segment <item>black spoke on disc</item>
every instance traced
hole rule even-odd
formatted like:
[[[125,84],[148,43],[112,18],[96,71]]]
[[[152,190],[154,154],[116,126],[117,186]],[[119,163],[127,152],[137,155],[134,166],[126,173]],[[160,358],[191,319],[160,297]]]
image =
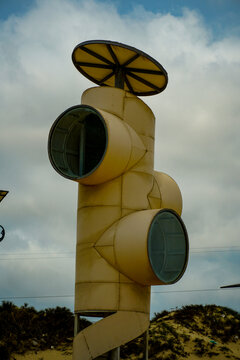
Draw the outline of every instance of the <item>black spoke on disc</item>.
[[[130,92],[133,93],[134,93],[133,86],[132,88],[131,84],[128,79],[126,73],[125,75],[125,81]]]
[[[127,68],[126,69],[127,74],[129,72],[134,72],[146,74],[155,75],[163,75],[165,74],[161,71],[148,69],[144,69],[132,68],[129,67]]]
[[[125,64],[121,65],[125,67],[137,59],[140,55],[138,53],[136,54],[124,63]]]
[[[98,82],[100,83],[98,84],[102,84],[109,79],[114,76],[114,71],[113,71]]]
[[[98,64],[96,63],[80,62],[76,62],[77,65],[87,67],[93,67],[98,68],[109,69],[113,69],[113,65]]]
[[[129,76],[140,82],[149,87],[155,90],[159,91],[161,89],[152,83],[140,77],[133,73],[129,72],[128,75]]]
[[[83,47],[81,49],[91,55],[106,63],[113,65],[113,63],[104,57],[94,51],[90,50],[89,48]]]
[[[114,61],[114,63],[117,65],[115,66],[119,66],[119,62],[110,44],[108,44],[106,45],[109,52]]]

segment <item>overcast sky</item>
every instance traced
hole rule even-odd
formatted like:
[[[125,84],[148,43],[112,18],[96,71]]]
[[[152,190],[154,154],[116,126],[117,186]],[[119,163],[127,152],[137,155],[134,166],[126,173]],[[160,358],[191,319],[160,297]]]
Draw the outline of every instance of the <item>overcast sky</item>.
[[[7,0],[0,3],[0,189],[9,190],[9,195],[0,203],[0,223],[6,230],[6,237],[0,244],[0,300],[7,298],[18,305],[25,303],[41,308],[59,305],[73,309],[74,295],[77,184],[63,178],[56,173],[48,161],[47,146],[48,132],[56,117],[70,106],[80,103],[81,92],[94,85],[77,71],[71,61],[72,50],[79,43],[86,40],[103,39],[122,42],[144,51],[161,63],[170,76],[168,86],[162,94],[142,98],[152,109],[156,117],[155,170],[166,172],[176,180],[182,192],[184,206],[182,216],[188,230],[190,243],[190,258],[186,273],[179,283],[169,286],[153,287],[151,314],[188,304],[219,304],[240,311],[240,289],[219,290],[219,286],[240,282],[240,120],[240,29],[239,25],[240,5],[239,0],[173,1],[132,1],[58,0],[20,1]]]

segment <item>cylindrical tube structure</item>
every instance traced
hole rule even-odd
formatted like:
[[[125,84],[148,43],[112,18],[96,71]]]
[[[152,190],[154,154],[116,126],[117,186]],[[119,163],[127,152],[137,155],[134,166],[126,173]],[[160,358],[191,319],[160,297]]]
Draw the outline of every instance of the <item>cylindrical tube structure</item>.
[[[120,175],[141,158],[145,152],[145,148],[140,138],[130,126],[122,121],[119,117],[105,111],[96,109],[90,106],[84,105],[78,105],[68,109],[59,116],[51,128],[49,139],[50,159],[53,166],[61,175],[69,179],[78,181],[82,184],[90,185],[94,185],[108,181]]]
[[[146,210],[135,212],[122,218],[114,228],[112,241],[115,260],[114,266],[122,273],[134,281],[142,285],[156,285],[171,284],[176,282],[180,279],[184,272],[187,264],[188,256],[188,236],[184,224],[179,216],[175,211],[169,209],[153,210]],[[103,257],[105,248],[101,245],[96,247]]]
[[[185,270],[188,257],[188,241],[186,229],[180,217],[182,209],[182,200],[180,191],[174,180],[164,173],[155,172],[153,168],[154,160],[154,136],[155,118],[150,108],[141,100],[132,94],[121,89],[106,87],[96,87],[84,91],[81,104],[67,110],[58,117],[50,131],[48,148],[50,160],[54,168],[63,176],[79,183],[77,225],[76,271],[75,290],[75,314],[81,314],[102,316],[112,314],[78,334],[74,340],[73,359],[92,359],[131,340],[145,331],[149,323],[150,301],[150,285],[170,284],[179,280]],[[96,336],[96,332],[101,333],[101,337]]]

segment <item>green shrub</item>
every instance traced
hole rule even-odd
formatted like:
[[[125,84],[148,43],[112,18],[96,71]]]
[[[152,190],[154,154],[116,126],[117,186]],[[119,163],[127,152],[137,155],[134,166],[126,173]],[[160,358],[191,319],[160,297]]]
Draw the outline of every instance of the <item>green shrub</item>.
[[[74,322],[74,316],[68,308],[60,307],[38,311],[32,307],[28,307],[26,303],[23,307],[18,307],[10,302],[3,302],[0,308],[0,355],[0,360],[4,359],[5,354],[7,350],[11,356],[12,352],[16,353],[23,354],[27,351],[32,350],[43,350],[53,346],[57,347],[60,343],[65,343],[72,341]],[[80,319],[80,328],[84,328],[90,324],[90,322],[84,319]]]

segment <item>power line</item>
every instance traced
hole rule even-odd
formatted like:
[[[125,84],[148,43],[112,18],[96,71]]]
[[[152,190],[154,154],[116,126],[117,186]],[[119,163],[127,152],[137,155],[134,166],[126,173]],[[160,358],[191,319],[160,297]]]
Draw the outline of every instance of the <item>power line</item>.
[[[216,289],[197,289],[181,290],[174,290],[170,291],[172,290],[166,291],[152,291],[152,293],[159,293],[157,294],[164,293],[178,293],[195,292],[203,292],[214,291],[218,291],[222,289],[214,288]]]
[[[199,253],[203,252],[204,253],[209,252],[223,252],[240,251],[240,246],[233,246],[229,247],[208,247],[194,248],[190,248],[190,253]]]
[[[55,254],[53,255],[60,254],[73,254],[76,252],[74,251],[51,251],[53,252],[49,251],[38,251],[36,252],[23,252],[25,253],[19,252],[4,253],[0,254],[6,256],[10,255],[8,256],[15,255],[30,255],[43,254],[41,255],[48,254]]]
[[[27,253],[29,252],[21,253],[2,253],[0,256],[6,256],[3,258],[1,257],[0,260],[6,261],[7,260],[28,260],[55,259],[60,259],[75,258],[75,252],[73,251],[64,251],[60,252],[35,252]],[[31,255],[43,255],[41,256],[37,256],[31,257]],[[61,256],[65,254],[68,254],[68,256]],[[51,256],[44,256],[45,254],[49,255]],[[18,257],[13,257],[16,255]],[[62,255],[60,256],[55,256],[57,255]]]
[[[72,259],[76,256],[60,256],[62,257],[57,256],[53,256],[51,257],[35,257],[33,258],[29,257],[23,258],[25,257],[15,258],[14,257],[8,258],[0,258],[0,261],[13,260],[40,260],[57,259]]]
[[[72,298],[75,296],[73,295],[41,295],[37,296],[14,296],[4,297],[0,297],[0,300],[8,300],[25,299],[36,299],[53,298]]]
[[[75,296],[71,294],[66,294],[64,295],[48,295],[28,296],[12,296],[0,297],[0,300],[7,300],[26,299],[35,299],[54,298],[72,298]],[[172,293],[182,293],[197,292],[201,292],[220,291],[224,291],[220,288],[214,288],[210,289],[197,289],[177,290],[157,291],[153,291],[151,292],[155,294]],[[240,288],[229,288],[228,291],[233,290],[240,289]],[[224,292],[227,290],[225,289],[224,288],[225,291]]]
[[[75,252],[73,251],[63,251],[61,252],[43,252],[21,253],[2,253],[0,256],[4,256],[4,258],[1,257],[0,260],[4,261],[9,260],[26,260],[57,259],[66,259],[75,258]],[[218,247],[194,248],[190,248],[190,254],[206,253],[217,252],[223,252],[240,251],[240,246],[234,246],[230,247]],[[54,256],[56,255],[63,255],[65,254],[69,254],[69,256]],[[42,256],[29,257],[32,255],[44,255]],[[54,255],[50,256],[44,257],[45,254],[50,255]],[[19,257],[14,257],[15,255]]]

